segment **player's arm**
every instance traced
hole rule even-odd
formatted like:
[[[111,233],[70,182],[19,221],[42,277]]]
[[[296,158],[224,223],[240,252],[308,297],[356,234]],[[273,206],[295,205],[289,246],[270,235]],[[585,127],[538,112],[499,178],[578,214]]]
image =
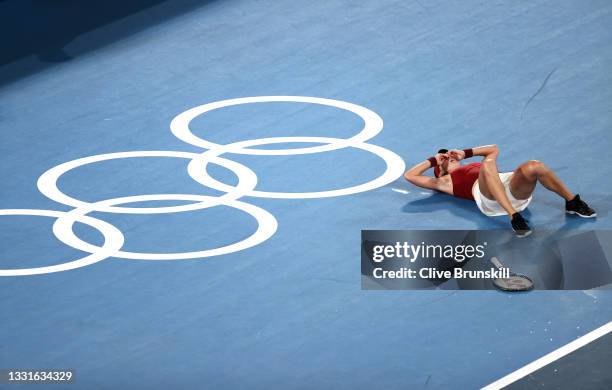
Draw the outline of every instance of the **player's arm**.
[[[423,175],[427,170],[433,167],[433,161],[430,159],[421,162],[415,165],[409,169],[404,173],[404,178],[411,183],[419,187],[429,189],[439,190],[439,179],[432,177]],[[439,158],[436,154],[435,160],[439,163]]]
[[[493,144],[491,145],[478,146],[473,148],[460,150],[455,149],[448,152],[452,157],[458,160],[462,160],[474,156],[481,156],[496,159],[499,154],[499,149],[497,145]]]

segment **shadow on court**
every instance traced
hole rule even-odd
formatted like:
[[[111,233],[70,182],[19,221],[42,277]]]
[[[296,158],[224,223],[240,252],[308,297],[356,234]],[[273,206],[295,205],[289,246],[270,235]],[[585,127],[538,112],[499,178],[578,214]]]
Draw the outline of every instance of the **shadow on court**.
[[[481,228],[490,228],[493,226],[501,228],[507,228],[508,220],[501,218],[490,218],[481,213],[473,201],[458,199],[445,194],[435,193],[431,196],[411,201],[405,204],[401,209],[402,212],[412,214],[420,214],[443,210],[447,211],[454,216],[475,222]],[[522,214],[528,218],[530,213],[525,210]]]
[[[410,201],[401,208],[402,212],[410,214],[421,214],[444,210],[456,217],[463,218],[475,222],[479,227],[484,229],[499,228],[503,229],[508,228],[508,222],[506,218],[494,217],[488,217],[481,213],[474,202],[466,200],[454,198],[448,195],[439,193],[434,193],[430,196]],[[612,207],[612,196],[599,194],[588,194],[589,201],[597,211],[598,216],[595,218],[582,218],[575,216],[565,215],[563,224],[556,229],[560,230],[583,229],[595,224],[597,220],[607,218],[609,214],[608,210]],[[529,207],[520,213],[529,221],[533,216]],[[549,228],[548,224],[544,223],[536,226],[536,228]],[[551,205],[561,210],[561,202],[557,202]]]
[[[6,43],[0,53],[0,86],[42,70],[55,64],[68,61],[74,58],[137,33],[148,28],[212,2],[214,0],[181,0],[177,1],[157,0],[141,0],[121,1],[117,0],[95,1],[60,0],[0,0],[0,33]],[[107,25],[103,33],[85,35]],[[78,43],[67,47],[78,38]]]

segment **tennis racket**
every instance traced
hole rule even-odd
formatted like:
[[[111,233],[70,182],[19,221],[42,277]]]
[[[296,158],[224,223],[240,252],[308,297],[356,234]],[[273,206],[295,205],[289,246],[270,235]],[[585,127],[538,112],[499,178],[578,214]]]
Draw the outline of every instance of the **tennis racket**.
[[[534,284],[532,280],[525,275],[515,273],[510,270],[510,276],[507,278],[499,278],[493,279],[493,283],[495,287],[503,291],[528,291],[534,289]],[[494,265],[499,269],[505,268],[503,264],[495,257],[492,257],[490,261]]]

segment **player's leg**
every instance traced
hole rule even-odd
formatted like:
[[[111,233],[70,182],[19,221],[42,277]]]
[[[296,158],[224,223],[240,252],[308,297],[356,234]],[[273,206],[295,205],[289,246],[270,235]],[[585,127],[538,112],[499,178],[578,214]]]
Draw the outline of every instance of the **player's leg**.
[[[524,237],[531,234],[531,229],[525,219],[516,211],[507,195],[506,190],[500,178],[496,163],[496,153],[485,157],[482,162],[478,181],[479,189],[484,196],[490,199],[494,199],[508,214],[511,220],[512,229],[514,230],[518,237]]]
[[[566,200],[566,212],[570,214],[575,214],[587,218],[596,217],[596,212],[580,199],[580,195],[574,195],[557,175],[550,168],[540,161],[535,160],[531,160],[522,164],[515,170],[510,182],[510,189],[513,196],[517,199],[526,199],[530,197],[534,190],[538,181],[546,188],[551,191],[556,193]]]
[[[575,197],[557,175],[547,166],[543,163],[537,160],[531,160],[522,164],[515,170],[513,175],[510,180],[510,189],[513,196],[517,199],[526,199],[530,197],[534,190],[538,181],[546,188],[551,191],[556,193],[567,201],[571,201]]]
[[[489,199],[495,200],[508,214],[510,217],[517,213],[507,195],[504,187],[499,176],[496,163],[496,155],[489,155],[484,158],[481,164],[481,168],[479,173],[478,184],[482,194]]]

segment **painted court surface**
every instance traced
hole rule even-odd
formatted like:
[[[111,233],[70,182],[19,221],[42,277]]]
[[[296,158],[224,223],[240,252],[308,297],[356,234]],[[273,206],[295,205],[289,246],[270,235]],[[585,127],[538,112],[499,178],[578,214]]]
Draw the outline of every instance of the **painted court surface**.
[[[53,167],[84,157],[134,151],[139,155],[105,159],[71,168],[57,178],[57,188],[75,201],[94,202],[141,195],[178,194],[173,196],[123,199],[104,206],[159,208],[209,202],[240,187],[248,194],[217,206],[170,213],[91,212],[87,215],[110,224],[124,237],[123,252],[158,254],[167,261],[112,258],[58,273],[0,277],[0,368],[75,368],[77,388],[200,388],[467,389],[483,387],[611,321],[611,291],[537,291],[515,295],[491,291],[364,291],[360,279],[360,230],[365,229],[509,229],[508,219],[483,217],[473,203],[415,188],[401,178],[403,169],[425,159],[441,147],[461,148],[494,143],[501,148],[500,169],[508,171],[529,158],[543,161],[599,212],[596,220],[565,217],[561,199],[539,187],[526,215],[534,229],[612,229],[612,180],[607,170],[612,164],[612,4],[607,1],[451,1],[298,1],[204,1],[155,2],[124,16],[73,32],[50,52],[17,53],[0,67],[0,209],[50,209],[49,215],[0,215],[1,270],[42,267],[70,262],[90,254],[62,243],[53,234],[54,221],[77,205],[49,194],[49,182],[37,188],[38,177]],[[566,385],[584,375],[593,388],[605,388],[610,380],[600,366],[611,361],[608,337],[579,350],[584,358],[557,361],[557,366],[513,386]],[[195,107],[223,100],[259,96],[289,96],[321,98],[358,105],[371,123],[345,108],[293,99],[230,105],[205,112],[189,121],[192,139],[170,126],[174,117]],[[195,138],[222,146],[245,140],[250,154],[225,148],[207,168],[215,188],[205,187],[189,175],[204,171],[190,159],[209,150]],[[79,222],[73,227],[83,246],[104,244],[101,232]],[[381,117],[384,128],[358,146],[341,144]],[[247,240],[256,232],[260,242],[218,254],[215,249]],[[386,176],[387,180],[329,197],[326,191],[350,188]],[[204,252],[209,257],[179,260],[177,253]],[[301,137],[281,140],[257,141],[273,137]],[[320,194],[290,197],[293,192]],[[14,1],[0,3],[7,11]]]

